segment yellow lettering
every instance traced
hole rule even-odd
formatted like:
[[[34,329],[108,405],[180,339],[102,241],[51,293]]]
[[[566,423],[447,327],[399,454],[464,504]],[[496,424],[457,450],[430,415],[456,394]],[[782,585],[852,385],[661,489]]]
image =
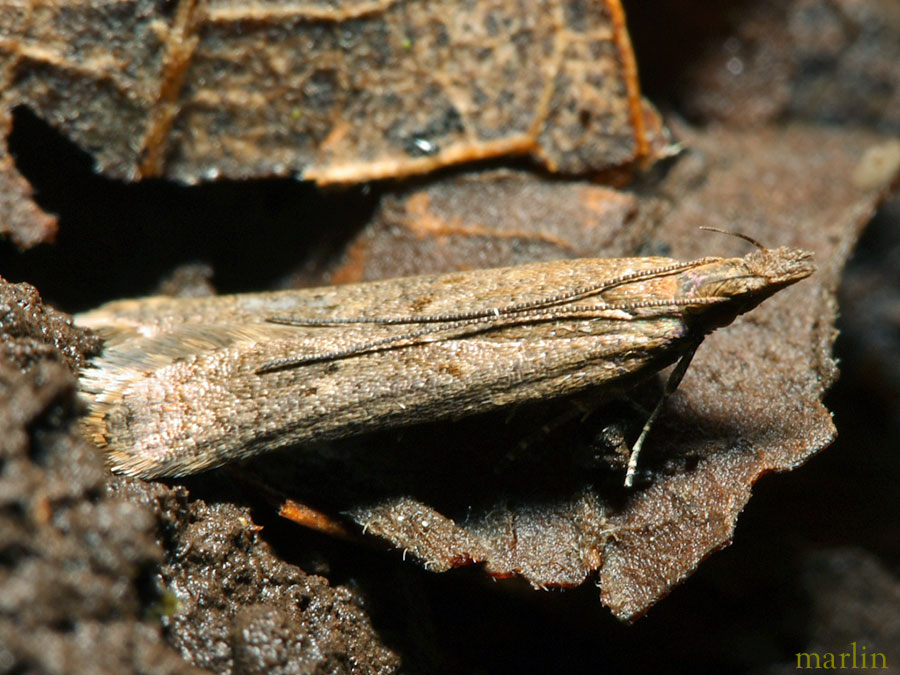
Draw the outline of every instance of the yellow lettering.
[[[821,669],[820,658],[817,653],[797,653],[795,655],[797,659],[797,669],[802,669],[800,668],[808,669],[812,668]],[[814,656],[815,660],[815,666],[811,666],[811,660]],[[802,664],[805,657],[805,665]]]

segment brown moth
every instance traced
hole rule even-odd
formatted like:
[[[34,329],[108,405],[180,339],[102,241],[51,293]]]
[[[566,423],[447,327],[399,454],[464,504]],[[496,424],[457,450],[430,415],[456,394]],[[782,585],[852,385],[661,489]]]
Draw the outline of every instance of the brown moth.
[[[796,248],[760,249],[742,258],[703,258],[683,263],[669,258],[577,259],[303,290],[184,299],[157,297],[113,302],[76,317],[77,324],[97,330],[105,340],[104,350],[83,373],[82,387],[90,402],[84,428],[90,439],[107,450],[113,470],[142,477],[183,476],[289,446],[350,436],[380,429],[470,415],[512,405],[591,390],[600,398],[612,398],[677,360],[662,397],[633,447],[625,483],[632,484],[640,448],[667,395],[675,390],[702,338],[783,288],[812,274],[811,254]]]

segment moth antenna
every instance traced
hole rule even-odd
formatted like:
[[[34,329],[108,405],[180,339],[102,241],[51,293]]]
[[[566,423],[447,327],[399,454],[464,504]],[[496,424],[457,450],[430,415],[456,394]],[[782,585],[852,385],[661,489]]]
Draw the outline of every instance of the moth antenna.
[[[741,233],[729,231],[707,226],[700,226],[699,229],[719,233],[736,237],[744,240],[755,246],[757,248],[762,251],[767,251],[768,249],[762,245],[756,240],[749,236]]]

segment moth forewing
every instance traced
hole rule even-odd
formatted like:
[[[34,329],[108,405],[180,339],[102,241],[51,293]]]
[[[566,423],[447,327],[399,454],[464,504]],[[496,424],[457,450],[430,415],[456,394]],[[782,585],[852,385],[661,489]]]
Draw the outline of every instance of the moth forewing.
[[[583,259],[293,291],[186,299],[152,298],[114,302],[75,318],[80,325],[97,329],[107,339],[106,348],[84,373],[82,387],[91,403],[85,426],[90,437],[108,449],[113,469],[146,477],[185,475],[280,448],[387,428],[484,412],[499,407],[592,389],[600,397],[612,396],[691,352],[707,333],[747,310],[778,289],[813,272],[806,253],[792,249],[778,249],[730,259],[710,258],[686,262],[663,258]]]

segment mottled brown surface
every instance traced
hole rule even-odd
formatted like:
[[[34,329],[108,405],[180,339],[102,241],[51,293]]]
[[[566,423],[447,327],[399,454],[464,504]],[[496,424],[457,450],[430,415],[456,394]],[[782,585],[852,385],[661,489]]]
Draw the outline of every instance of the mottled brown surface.
[[[634,3],[629,13],[631,27],[639,27],[635,40],[638,48],[659,65],[643,85],[677,102],[680,111],[698,121],[720,121],[737,125],[764,124],[786,119],[872,126],[897,135],[900,129],[900,6],[893,0],[773,0],[721,3],[712,8],[706,1]]]
[[[246,507],[189,500],[186,490],[109,476],[101,455],[76,432],[80,406],[71,369],[98,348],[98,339],[73,326],[66,316],[42,304],[36,290],[25,284],[13,285],[0,280],[0,483],[0,539],[4,563],[0,575],[0,645],[4,670],[15,672],[91,673],[170,673],[229,672],[346,672],[353,663],[365,664],[364,672],[395,672],[399,664],[397,656],[378,643],[358,597],[277,558],[260,538]],[[199,668],[192,668],[180,659],[177,649]]]
[[[523,171],[498,170],[457,176],[386,196],[366,229],[347,248],[339,260],[339,266],[325,278],[330,284],[411,275],[424,270],[440,272],[518,264],[574,257],[590,257],[601,251],[609,257],[624,257],[634,252],[649,231],[648,224],[635,222],[638,205],[635,195],[599,185],[582,182],[552,182]]]
[[[167,555],[157,573],[174,608],[163,619],[173,645],[196,665],[217,672],[312,672],[329,673],[350,672],[357,663],[365,673],[395,673],[401,663],[398,656],[378,642],[359,595],[345,587],[332,587],[325,578],[309,574],[277,556],[259,535],[262,528],[254,524],[249,507],[227,502],[209,503],[191,497],[188,490],[118,477],[111,491],[160,515],[159,525]]]
[[[548,170],[582,174],[649,162],[660,149],[657,117],[640,98],[633,55],[618,0],[587,3],[547,0],[515,6],[496,0],[462,4],[453,1],[385,0],[362,3],[199,2],[161,3],[146,0],[60,4],[0,2],[0,134],[8,135],[10,109],[25,105],[92,154],[104,174],[127,180],[159,176],[190,182],[226,177],[293,176],[322,184],[347,183],[425,173],[452,164],[511,155],[529,155]],[[0,200],[0,220],[21,247],[49,238],[53,220],[31,205],[28,188],[0,142],[0,180],[16,198]]]
[[[437,575],[357,544],[338,543],[276,519],[272,505],[254,502],[253,521],[266,524],[258,536],[275,545],[278,557],[352,588],[364,598],[379,635],[403,655],[405,671],[560,672],[795,672],[793,653],[811,648],[846,651],[853,640],[889,654],[892,668],[900,534],[895,503],[899,455],[896,291],[898,208],[896,198],[877,215],[848,271],[839,320],[841,377],[827,399],[840,435],[833,445],[797,471],[756,482],[731,546],[706,560],[690,578],[636,624],[625,627],[611,618],[589,585],[563,593],[537,593],[517,581],[493,582],[473,568]],[[319,278],[319,262],[298,263],[307,252],[334,251],[332,242],[319,243],[312,233],[341,234],[364,223],[376,197],[356,190],[340,195],[320,195],[289,182],[231,183],[186,190],[164,185],[125,186],[97,179],[79,156],[19,114],[13,140],[17,164],[36,187],[41,204],[63,215],[57,245],[19,254],[0,247],[0,273],[15,279],[40,279],[43,295],[68,311],[83,310],[113,298],[150,292],[177,265],[200,259],[213,263],[216,287],[231,291],[278,287],[284,278]],[[816,246],[850,246],[836,228],[848,234],[867,209],[833,210],[831,225],[803,228],[813,200],[829,200],[828,189],[847,195],[856,171],[827,170],[823,179],[800,161],[818,152],[817,133],[836,139],[857,124],[892,132],[897,106],[882,106],[896,75],[896,32],[889,39],[896,2],[804,2],[808,16],[832,17],[836,6],[866,13],[866,22],[849,21],[847,11],[837,17],[852,39],[820,62],[811,59],[809,72],[840,109],[829,131],[815,130],[830,107],[804,106],[807,140],[789,163],[798,191],[780,197],[772,208]],[[523,436],[546,440],[518,463],[532,461],[530,505],[552,515],[536,485],[559,484],[555,471],[566,463],[546,464],[548,453],[579,463],[582,475],[597,468],[592,452],[565,454],[578,431],[642,419],[626,406],[594,425],[578,424],[555,441],[540,430],[541,420],[527,412],[508,420],[407,432],[402,438],[413,461],[430,449],[422,474],[446,477],[440,491],[414,497],[455,504],[494,500],[489,484],[515,459],[488,453],[464,468],[453,457],[479,437],[498,448],[516,446]],[[755,2],[630,3],[629,23],[641,57],[642,78],[660,103],[682,113],[694,96],[715,97],[687,86],[682,76],[706,45],[716,50],[745,43],[743,10],[754,10]],[[51,584],[52,600],[68,610],[74,629],[50,640],[50,630],[38,631],[41,656],[49,658],[78,635],[94,658],[145,640],[143,624],[127,623],[93,632],[78,603],[62,602]],[[371,507],[387,490],[370,482],[360,458],[371,452],[374,463],[399,441],[392,435],[346,451],[344,462],[330,454],[320,491],[338,494],[352,490]],[[761,236],[766,246],[783,242],[739,218],[747,207],[739,193],[746,187],[765,205],[782,168],[769,165],[766,171],[738,173],[717,206],[738,205],[719,226]],[[800,107],[783,96],[777,72],[753,89],[754,105],[784,121]],[[784,13],[778,8],[756,20],[755,46],[768,53],[798,43],[784,40]],[[691,228],[668,241],[678,255],[693,255],[693,245],[723,253],[745,245]],[[237,486],[212,477],[189,484],[189,503],[202,496],[207,505],[241,500]],[[677,168],[688,187],[701,188],[718,156],[704,144],[705,153],[682,156]],[[687,416],[706,414],[676,397],[658,439],[680,441],[686,433],[667,433]],[[180,643],[220,645],[212,625],[192,621],[180,624]],[[740,153],[753,158],[766,144],[752,141],[777,133],[766,127],[741,133]],[[682,460],[648,448],[647,460],[656,477],[678,469]],[[5,552],[34,549],[40,531],[15,529]],[[744,79],[734,75],[705,81],[727,99],[740,89]],[[232,509],[201,509],[244,544],[246,533],[227,521]],[[72,467],[94,462],[93,455],[78,450],[65,454],[67,483],[76,484]],[[252,631],[272,654],[284,649],[284,631]],[[267,609],[251,609],[239,625],[274,626]],[[55,556],[42,579],[67,580],[66,558]],[[147,660],[117,660],[110,672],[148,671]],[[25,411],[31,384],[19,377],[11,391],[22,391],[11,408]],[[15,571],[25,559],[9,553],[3,574],[30,588]],[[666,195],[656,195],[650,213],[667,214],[673,203]],[[666,253],[662,236],[648,239],[641,253]],[[846,95],[875,77],[874,96]],[[699,369],[689,394],[705,387],[708,368]],[[716,418],[709,431],[727,436],[729,420]],[[743,352],[727,362],[735,377],[741,376]],[[109,526],[139,540],[127,519]],[[743,157],[722,165],[721,177],[742,167]],[[194,562],[188,556],[179,563],[179,574],[190,575]],[[7,648],[22,633],[5,631],[0,646]],[[726,533],[728,510],[714,528],[716,536]],[[708,142],[723,143],[728,134],[715,128]],[[692,218],[702,218],[706,206],[695,201]],[[16,611],[29,609],[20,605],[2,616],[8,627]],[[779,369],[794,366],[765,351]],[[72,544],[67,550],[87,556],[87,546]],[[455,523],[466,523],[465,508],[453,514]],[[809,400],[810,389],[799,388],[796,400]],[[704,139],[678,131],[693,146]],[[65,665],[78,664],[78,656],[67,651]],[[652,390],[641,397],[645,406],[656,400]],[[399,479],[393,494],[410,494]],[[651,511],[643,520],[659,529]],[[520,553],[535,560],[536,547]]]
[[[654,221],[656,241],[669,243],[674,254],[689,258],[720,251],[735,253],[747,244],[697,230],[700,225],[727,226],[771,245],[798,245],[815,251],[820,271],[810,280],[782,293],[735,324],[708,337],[648,445],[655,479],[642,490],[625,495],[599,472],[571,463],[571,457],[591,454],[580,448],[571,424],[555,432],[560,438],[517,459],[517,444],[538,434],[528,413],[487,419],[482,425],[501,425],[502,429],[470,438],[447,459],[448,443],[441,440],[433,446],[419,434],[395,456],[355,447],[341,456],[364,455],[363,467],[351,471],[404,493],[437,497],[357,504],[349,509],[357,523],[438,571],[481,560],[492,575],[520,574],[538,587],[578,585],[597,570],[604,600],[623,619],[639,615],[693,570],[710,552],[727,544],[755,480],[764,472],[792,468],[833,440],[835,431],[821,399],[836,373],[830,354],[837,279],[850,246],[885,188],[900,169],[900,159],[891,160],[876,182],[858,186],[850,179],[877,149],[894,148],[891,142],[875,135],[834,133],[796,127],[778,131],[746,133],[719,130],[704,134],[681,128],[682,138],[691,148],[654,192],[636,201],[639,221]],[[349,248],[365,267],[371,246],[386,252],[396,246],[417,261],[406,229],[396,227],[390,217],[380,219]],[[498,204],[498,184],[515,194],[520,186],[483,175],[484,198],[477,197],[476,179],[464,183],[466,199],[458,201],[460,214],[468,213],[469,202]],[[416,205],[442,189],[431,187],[407,195],[400,204]],[[316,491],[316,478],[306,478],[299,493],[283,487],[296,500]],[[464,481],[469,473],[479,476],[480,505]],[[333,484],[319,498],[342,510]],[[616,205],[629,202],[629,197],[609,193],[610,213],[615,220]],[[448,254],[441,262],[448,268],[468,266],[465,253],[453,261]],[[421,247],[427,260],[439,237],[422,239]],[[535,455],[562,466],[535,468]],[[343,499],[361,500],[353,481]],[[587,209],[584,202],[565,201],[568,207]],[[444,212],[444,222],[465,219]],[[459,181],[450,178],[443,189],[450,191]],[[389,202],[387,214],[394,215],[397,202]],[[540,489],[540,500],[527,496]],[[464,512],[465,524],[453,519]],[[642,400],[652,406],[652,394]]]
[[[77,411],[74,374],[62,364],[54,343],[76,361],[97,345],[52,309],[42,305],[34,288],[0,282],[0,341],[3,356],[0,365],[0,494],[0,652],[6,672],[82,673],[140,671],[151,673],[195,673],[164,640],[159,624],[141,619],[157,602],[153,588],[153,571],[165,556],[155,537],[156,513],[147,507],[106,492],[108,476],[101,456],[73,430]]]

